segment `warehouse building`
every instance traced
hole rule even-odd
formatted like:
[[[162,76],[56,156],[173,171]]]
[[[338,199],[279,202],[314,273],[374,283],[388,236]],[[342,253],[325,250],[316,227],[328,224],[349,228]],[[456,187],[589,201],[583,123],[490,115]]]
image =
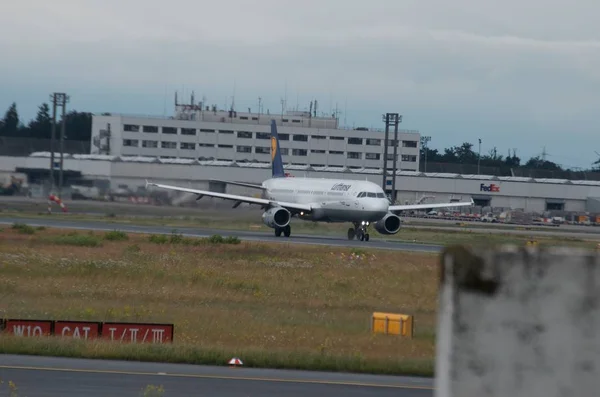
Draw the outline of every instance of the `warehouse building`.
[[[472,175],[424,173],[416,171],[396,171],[397,203],[413,203],[423,199],[427,202],[439,202],[451,200],[469,200],[472,196],[477,206],[472,211],[506,210],[510,209],[541,213],[548,211],[563,213],[600,212],[600,181],[582,181]],[[107,195],[111,190],[122,189],[142,194],[146,179],[158,182],[249,195],[257,194],[256,190],[246,190],[240,187],[225,186],[209,180],[217,179],[259,183],[270,177],[271,170],[269,162],[202,161],[195,159],[162,159],[154,157],[141,157],[97,155],[70,155],[65,157],[64,164],[66,185],[88,185],[97,187],[101,195]],[[382,169],[375,169],[326,166],[320,167],[286,164],[285,169],[294,177],[338,178],[368,180],[382,185]],[[28,157],[0,157],[0,171],[19,172],[29,176],[29,184],[34,188],[44,183],[48,176],[49,153],[35,153]],[[37,191],[42,196],[48,192],[40,187]]]

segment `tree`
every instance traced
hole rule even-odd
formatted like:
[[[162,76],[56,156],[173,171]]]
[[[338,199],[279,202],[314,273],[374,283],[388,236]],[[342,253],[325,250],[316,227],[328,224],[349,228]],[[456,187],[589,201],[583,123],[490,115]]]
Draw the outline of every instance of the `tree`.
[[[92,114],[85,112],[79,112],[72,110],[65,115],[66,121],[65,129],[66,139],[72,140],[87,141],[91,141]],[[60,122],[57,126],[57,135],[60,130],[60,123],[62,123],[62,117]]]
[[[13,102],[5,114],[2,124],[2,128],[0,131],[0,135],[5,136],[9,136],[13,137],[19,135],[19,129],[20,123],[16,103]]]
[[[49,107],[47,103],[43,103],[39,108],[36,119],[31,121],[28,126],[28,135],[33,138],[42,139],[51,139],[51,135],[52,121]]]

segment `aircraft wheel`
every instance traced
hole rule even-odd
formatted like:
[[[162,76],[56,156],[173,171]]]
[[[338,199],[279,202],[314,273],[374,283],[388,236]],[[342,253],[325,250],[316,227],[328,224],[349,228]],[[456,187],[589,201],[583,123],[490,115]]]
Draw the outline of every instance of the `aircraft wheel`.
[[[347,234],[348,240],[353,240],[355,236],[355,230],[353,228],[349,228]]]
[[[358,229],[356,233],[356,239],[362,241],[364,241],[364,232],[360,229]]]
[[[282,232],[283,231],[279,228],[277,226],[274,230],[275,234],[276,237],[280,237]]]
[[[284,228],[284,233],[285,237],[290,237],[291,233],[291,227],[292,226],[288,225]]]
[[[369,236],[368,232],[364,237],[365,241],[369,241],[370,236]]]

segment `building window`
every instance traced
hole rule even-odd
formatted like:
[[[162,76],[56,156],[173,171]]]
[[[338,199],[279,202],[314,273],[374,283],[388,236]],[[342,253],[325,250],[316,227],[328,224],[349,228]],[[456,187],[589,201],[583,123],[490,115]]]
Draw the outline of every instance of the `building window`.
[[[362,145],[363,141],[363,139],[361,138],[348,138],[348,144],[358,145]]]
[[[177,128],[173,127],[162,127],[162,133],[165,134],[177,134]]]
[[[194,150],[195,148],[195,143],[185,142],[181,142],[180,144],[180,148],[186,150]]]
[[[238,131],[237,136],[238,138],[242,138],[251,139],[252,137],[252,132],[246,131]]]
[[[166,149],[176,149],[177,145],[177,143],[176,142],[162,141],[161,144],[161,148]]]
[[[138,147],[139,142],[138,140],[130,139],[123,139],[123,146],[128,147]]]
[[[213,129],[205,129],[201,128],[200,131],[201,132],[209,133],[213,133],[216,131]]]
[[[256,138],[259,139],[266,139],[264,140],[270,139],[270,135],[269,133],[261,132],[257,132],[256,134]]]
[[[143,132],[148,133],[158,133],[158,127],[156,126],[143,126]]]
[[[294,135],[293,138],[294,141],[301,141],[305,142],[308,141],[308,136],[306,135]]]
[[[387,160],[392,160],[393,162],[394,158],[394,154],[392,153],[388,153],[387,158]],[[396,154],[396,158],[397,160],[397,156]]]
[[[366,144],[368,145],[375,146],[380,146],[381,144],[381,139],[371,139],[367,138],[366,140]]]
[[[397,146],[398,144],[398,142],[397,141],[393,139],[389,139],[388,141],[388,145],[391,146]]]
[[[334,136],[330,136],[330,140],[344,140],[344,137]]]
[[[231,130],[219,130],[219,133],[222,134],[232,134],[235,133]]]
[[[196,129],[194,128],[182,128],[181,131],[181,135],[196,135]]]
[[[198,143],[199,147],[211,147],[211,148],[215,146],[214,144],[206,143],[199,143],[199,145]]]
[[[326,139],[326,136],[318,135],[314,135],[310,138],[315,139]]]
[[[139,132],[139,125],[137,125],[125,124],[123,127],[124,131],[131,132]]]
[[[416,162],[416,155],[402,155],[402,161],[411,162]]]
[[[268,154],[270,153],[270,147],[255,147],[255,153]]]
[[[294,156],[307,156],[307,149],[293,149],[292,154]]]
[[[223,144],[219,144],[218,147],[221,148],[233,148],[233,145]]]
[[[282,141],[288,141],[289,139],[289,134],[279,134],[279,140]]]
[[[343,155],[343,151],[329,151],[329,154],[334,155]]]
[[[143,140],[142,143],[142,147],[147,148],[157,148],[158,146],[158,141],[148,140]]]
[[[312,148],[311,153],[319,153],[323,154],[327,152],[325,150],[321,150],[313,149]]]
[[[379,154],[381,153],[366,153],[365,156],[366,159],[369,160],[380,160],[381,155]]]
[[[252,151],[252,147],[250,146],[237,146],[237,152],[242,153],[251,153]]]
[[[288,155],[289,153],[289,149],[287,148],[281,148],[280,150],[282,155]]]
[[[402,141],[403,145],[403,147],[417,148],[417,141]]]
[[[362,153],[358,152],[348,152],[347,154],[347,158],[352,159],[361,159],[362,157]]]

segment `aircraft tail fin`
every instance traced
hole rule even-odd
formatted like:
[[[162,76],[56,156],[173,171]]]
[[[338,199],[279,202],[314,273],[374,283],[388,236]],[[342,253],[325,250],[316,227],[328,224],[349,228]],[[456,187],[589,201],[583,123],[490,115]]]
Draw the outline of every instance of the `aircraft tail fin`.
[[[271,124],[271,147],[272,169],[272,178],[281,178],[285,177],[285,176],[279,143],[279,139],[277,131],[276,121],[272,119]]]

